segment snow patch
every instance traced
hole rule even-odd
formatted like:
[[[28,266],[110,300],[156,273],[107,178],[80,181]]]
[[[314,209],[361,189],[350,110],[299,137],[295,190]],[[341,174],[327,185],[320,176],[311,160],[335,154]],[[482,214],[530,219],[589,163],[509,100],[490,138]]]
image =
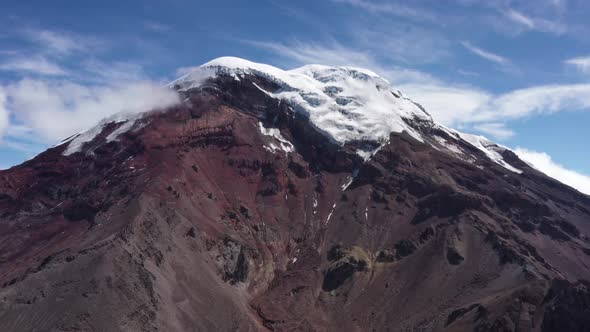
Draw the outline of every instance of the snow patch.
[[[336,207],[336,203],[334,203],[332,208],[325,222],[326,226],[328,224],[331,218]]]
[[[81,152],[84,144],[93,140],[96,136],[100,134],[106,125],[113,122],[120,124],[119,127],[112,132],[106,137],[106,141],[109,142],[116,140],[118,136],[130,130],[135,124],[137,120],[141,118],[143,114],[119,113],[104,119],[97,125],[85,131],[75,135],[63,141],[61,144],[69,143],[66,149],[63,153],[63,155],[68,156],[74,153]]]
[[[439,136],[434,136],[435,141],[446,149],[456,154],[460,155],[464,155],[464,152],[457,146],[456,145],[449,142],[443,138]]]
[[[518,174],[522,174],[522,171],[512,166],[505,161],[500,153],[508,149],[497,144],[493,142],[482,136],[464,133],[457,131],[455,131],[460,137],[462,139],[480,150],[485,153],[488,158],[494,162],[511,171]]]
[[[345,183],[341,186],[343,192],[344,191],[345,191],[352,183],[354,179],[354,177],[350,176],[352,177],[349,177]]]
[[[263,135],[271,137],[275,139],[277,143],[272,142],[264,146],[265,149],[273,153],[274,153],[278,150],[288,153],[295,151],[293,144],[282,136],[279,129],[275,128],[265,128],[261,122],[259,122],[259,127],[260,131]]]

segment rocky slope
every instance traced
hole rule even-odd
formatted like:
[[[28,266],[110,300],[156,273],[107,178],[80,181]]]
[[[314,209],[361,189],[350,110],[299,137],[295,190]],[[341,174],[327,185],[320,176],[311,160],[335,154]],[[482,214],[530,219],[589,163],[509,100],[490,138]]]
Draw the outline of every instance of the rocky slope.
[[[460,133],[436,124],[425,111],[372,72],[354,68],[309,66],[288,72],[238,59],[222,58],[203,66],[171,84],[183,96],[181,105],[116,122],[109,122],[70,139],[27,162],[0,173],[0,331],[288,331],[590,331],[590,198],[536,171],[510,151],[480,137]]]

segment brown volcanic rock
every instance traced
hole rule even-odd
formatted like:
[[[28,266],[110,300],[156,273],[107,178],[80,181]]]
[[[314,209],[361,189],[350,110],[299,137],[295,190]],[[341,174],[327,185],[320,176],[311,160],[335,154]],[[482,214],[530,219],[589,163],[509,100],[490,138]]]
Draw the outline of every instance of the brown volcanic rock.
[[[366,331],[439,330],[462,331],[577,331],[588,329],[588,287],[589,263],[590,199],[528,167],[515,156],[507,155],[505,159],[525,172],[515,174],[488,160],[481,168],[404,134],[392,134],[388,143],[366,163],[353,152],[354,145],[337,146],[318,131],[304,117],[256,88],[251,82],[270,90],[280,88],[255,75],[238,81],[223,76],[205,86],[185,92],[183,105],[140,118],[141,126],[108,143],[105,138],[122,124],[111,123],[79,153],[63,156],[67,143],[49,150],[29,161],[0,174],[0,331],[234,331]],[[258,124],[276,128],[296,147],[293,153],[265,149],[274,139],[261,133]],[[476,156],[482,152],[461,141],[455,142]],[[355,175],[351,185],[342,188]]]

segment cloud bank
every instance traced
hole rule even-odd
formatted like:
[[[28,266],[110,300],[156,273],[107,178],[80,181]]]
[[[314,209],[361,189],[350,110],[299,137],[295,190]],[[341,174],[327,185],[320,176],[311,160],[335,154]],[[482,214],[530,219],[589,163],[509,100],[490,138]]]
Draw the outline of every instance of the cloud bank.
[[[151,82],[137,82],[121,84],[115,83],[111,85],[87,86],[75,83],[25,79],[5,88],[9,97],[8,107],[17,119],[28,127],[35,136],[55,142],[94,125],[104,118],[117,113],[138,113],[171,106],[179,101],[176,93]]]
[[[551,157],[546,153],[528,150],[523,148],[517,148],[514,152],[523,160],[527,162],[540,171],[553,178],[558,180],[563,183],[572,187],[585,194],[590,195],[590,176],[573,171],[553,161]]]
[[[21,78],[8,83],[0,84],[0,145],[13,150],[27,152],[38,151],[76,133],[91,128],[104,118],[118,113],[133,114],[169,107],[179,102],[177,93],[160,83],[147,78],[141,65],[137,62],[103,61],[96,58],[96,48],[99,44],[109,51],[106,43],[90,36],[84,37],[66,33],[47,30],[26,29],[19,34],[36,47],[33,56],[24,56],[25,52],[16,52],[2,62],[0,59],[0,71],[8,71]]]

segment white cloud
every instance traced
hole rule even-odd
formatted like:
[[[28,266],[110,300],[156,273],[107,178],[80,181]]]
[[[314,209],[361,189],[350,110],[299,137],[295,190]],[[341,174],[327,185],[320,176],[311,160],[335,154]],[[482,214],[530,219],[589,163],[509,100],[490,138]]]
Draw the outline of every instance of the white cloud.
[[[405,18],[411,18],[421,20],[436,21],[437,15],[425,8],[418,8],[410,7],[400,3],[382,2],[375,2],[363,0],[332,0],[333,2],[347,4],[375,14],[388,14]]]
[[[268,51],[298,64],[317,64],[364,67],[373,67],[376,63],[373,58],[366,52],[355,51],[345,47],[337,43],[333,43],[329,46],[310,43],[304,43],[296,42],[289,45],[275,42],[255,41],[243,41],[246,43]]]
[[[551,85],[539,86],[512,91],[504,94],[495,94],[487,91],[465,86],[458,86],[441,82],[431,81],[418,84],[401,84],[396,87],[421,104],[439,121],[448,126],[469,126],[500,139],[506,139],[514,134],[510,129],[505,127],[501,128],[496,125],[490,127],[490,123],[503,123],[507,121],[525,118],[541,114],[550,114],[560,112],[590,110],[590,84]]]
[[[529,163],[535,168],[549,176],[558,180],[563,183],[572,187],[583,193],[590,195],[590,176],[568,169],[552,160],[552,159],[547,153],[533,151],[521,148],[517,148],[515,152],[521,159]]]
[[[468,50],[474,54],[486,60],[500,64],[504,65],[509,63],[508,59],[499,55],[493,53],[482,49],[475,46],[469,43],[469,42],[464,41],[460,43]]]
[[[499,139],[507,139],[512,137],[515,135],[514,131],[506,127],[505,123],[492,122],[494,123],[483,123],[474,125],[473,128],[474,129],[485,134],[490,135]]]
[[[10,138],[2,142],[2,146],[23,153],[28,156],[31,157],[35,156],[38,152],[44,148],[42,144],[35,142],[32,143],[26,142],[10,137]]]
[[[23,30],[23,34],[32,42],[38,45],[43,53],[47,53],[57,55],[68,55],[74,52],[86,52],[96,48],[103,43],[96,38],[95,37],[87,36],[82,37],[74,34],[61,31],[30,29]]]
[[[91,127],[106,117],[120,112],[127,113],[137,113],[170,106],[178,102],[178,97],[175,92],[161,86],[148,82],[127,83],[122,85],[100,86],[86,86],[69,82],[62,82],[25,79],[6,88],[8,99],[8,109],[14,114],[15,118],[26,125],[31,130],[33,135],[48,139],[54,142]]]
[[[354,50],[334,42],[328,46],[318,44],[297,42],[290,44],[262,41],[244,41],[244,42],[270,52],[278,56],[281,60],[285,60],[290,66],[297,66],[305,64],[320,64],[338,66],[345,66],[362,67],[373,71],[397,84],[413,83],[418,84],[433,84],[439,81],[427,73],[411,69],[394,66],[385,66],[379,63],[371,54],[371,52]],[[182,75],[188,71],[193,67],[182,67],[177,70],[177,74]]]
[[[145,30],[146,29],[154,32],[161,33],[165,33],[171,31],[172,29],[171,27],[165,24],[153,21],[148,21],[144,23]]]
[[[57,64],[49,61],[45,57],[39,56],[34,57],[19,57],[10,59],[4,62],[0,63],[0,71],[23,72],[31,74],[54,76],[62,76],[67,74],[67,71]]]
[[[6,104],[7,98],[3,88],[0,85],[0,139],[9,126],[9,114],[7,109],[6,108]]]
[[[517,23],[519,23],[525,26],[529,29],[534,29],[535,25],[534,21],[530,18],[519,12],[511,9],[511,10],[506,11],[505,15],[512,20]]]
[[[397,63],[414,64],[432,63],[450,58],[452,54],[450,49],[451,43],[444,35],[435,30],[421,28],[414,25],[392,23],[385,29],[379,29],[362,27],[352,28],[352,35],[356,40],[360,48],[379,55],[383,59],[392,60]]]
[[[80,75],[80,79],[86,81],[106,83],[113,82],[133,82],[147,80],[147,78],[143,68],[140,64],[131,62],[122,62],[120,61],[107,63],[102,61],[94,60],[88,60],[83,62],[82,66],[84,71],[85,71],[92,75]]]
[[[521,12],[513,9],[510,9],[504,12],[504,14],[508,19],[515,23],[522,26],[527,30],[533,30],[550,33],[557,35],[561,35],[567,31],[567,27],[562,23],[541,18],[535,18],[528,16]]]
[[[548,114],[565,111],[573,111],[590,109],[590,84],[570,84],[568,85],[547,85],[539,86],[517,90],[501,95],[495,97],[489,105],[485,105],[478,111],[473,120],[478,121],[489,121],[499,119],[506,120],[523,118],[538,114]]]
[[[32,37],[49,48],[60,53],[69,53],[73,51],[83,49],[83,44],[80,43],[70,38],[52,31],[46,30],[35,32],[31,31]]]
[[[437,121],[449,126],[454,126],[466,123],[470,123],[476,113],[482,105],[489,103],[492,97],[490,94],[484,91],[468,87],[459,87],[445,84],[441,82],[426,82],[424,83],[412,83],[400,84],[397,87],[411,98],[425,107],[428,112],[434,116]]]
[[[582,57],[577,57],[569,59],[565,61],[565,64],[574,66],[584,73],[590,73],[590,56],[580,56]]]
[[[78,132],[91,128],[104,118],[119,113],[126,115],[167,107],[178,102],[178,94],[148,79],[140,62],[122,61],[107,61],[101,60],[99,51],[104,50],[104,42],[91,36],[80,36],[72,33],[30,29],[21,31],[20,38],[34,46],[6,54],[11,57],[0,60],[0,71],[8,71],[19,79],[0,85],[0,146],[30,156],[46,147]]]

